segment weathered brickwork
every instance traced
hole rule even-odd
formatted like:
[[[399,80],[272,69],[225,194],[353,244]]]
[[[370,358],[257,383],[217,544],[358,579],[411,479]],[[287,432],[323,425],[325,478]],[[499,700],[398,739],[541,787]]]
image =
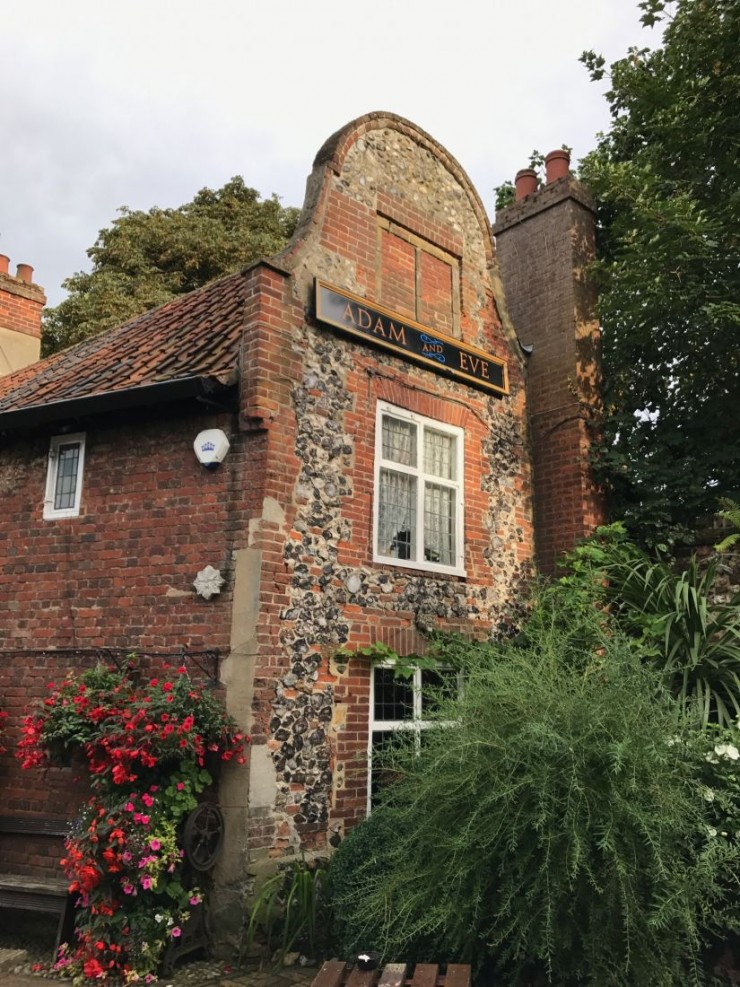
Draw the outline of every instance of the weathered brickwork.
[[[271,270],[271,296],[286,306],[256,310],[245,332],[259,345],[249,358],[273,375],[273,386],[248,395],[244,419],[257,419],[268,428],[268,463],[280,463],[280,473],[267,482],[267,494],[279,505],[280,525],[260,531],[263,573],[261,615],[278,608],[278,621],[266,620],[256,665],[253,784],[275,795],[250,813],[251,865],[301,847],[322,851],[366,812],[370,661],[337,656],[341,646],[352,651],[380,640],[406,654],[423,650],[426,632],[439,626],[485,636],[511,626],[532,570],[531,498],[521,357],[502,328],[489,269],[493,263],[490,236],[480,205],[459,167],[427,137],[390,119],[345,137],[327,169],[319,162],[311,180],[298,243],[280,258],[286,271]],[[373,563],[373,499],[376,411],[379,400],[465,430],[465,577],[432,574]],[[508,361],[512,393],[503,399],[451,381],[400,358],[343,338],[312,322],[313,280],[315,276],[493,353]]]
[[[9,257],[0,253],[0,376],[21,368],[38,360],[40,351],[41,313],[46,300],[43,290],[32,282],[33,269],[27,264],[18,264],[16,277],[9,274]]]
[[[5,439],[0,454],[0,490],[4,506],[0,516],[0,604],[3,660],[0,669],[0,706],[8,711],[9,737],[16,740],[27,703],[45,695],[48,682],[61,680],[68,670],[89,664],[96,649],[122,649],[127,652],[229,651],[231,618],[233,553],[245,536],[248,518],[258,512],[259,472],[251,471],[262,437],[237,433],[235,415],[195,415],[184,410],[181,415],[154,422],[148,414],[126,425],[102,417],[86,424],[86,456],[80,517],[49,521],[42,518],[50,432],[29,438]],[[74,770],[53,768],[44,774],[25,772],[9,753],[0,758],[0,786],[5,810],[72,817],[85,795],[85,788],[72,784]],[[232,448],[223,470],[208,473],[197,464],[191,444],[201,428],[221,426],[231,436]],[[227,581],[222,594],[209,602],[197,596],[191,582],[207,563],[220,568]],[[234,710],[246,724],[248,709]],[[188,664],[195,676],[201,673],[196,665]]]
[[[599,335],[593,287],[588,283],[587,268],[595,256],[593,205],[583,186],[566,176],[550,183],[499,213],[495,227],[498,260],[511,315],[522,342],[533,347],[527,373],[528,409],[532,441],[538,564],[542,572],[553,574],[561,555],[589,533],[603,519],[603,505],[589,468],[589,449],[600,415],[600,380]]]

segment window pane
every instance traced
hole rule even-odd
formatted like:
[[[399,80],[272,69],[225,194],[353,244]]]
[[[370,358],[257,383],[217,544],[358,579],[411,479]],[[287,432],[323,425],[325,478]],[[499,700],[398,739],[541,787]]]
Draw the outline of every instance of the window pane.
[[[454,489],[431,483],[425,485],[424,524],[424,557],[428,561],[450,566],[456,565],[456,494]]]
[[[378,514],[378,538],[377,551],[379,555],[403,559],[416,559],[416,531],[417,513],[416,502],[417,481],[415,477],[390,470],[382,469],[380,473],[379,505]]]
[[[54,506],[56,510],[74,507],[77,484],[80,448],[80,443],[59,445],[57,453],[57,466],[54,499]]]
[[[374,667],[374,720],[379,721],[393,721],[410,720],[413,716],[413,688],[411,682],[399,678],[394,674],[394,668]]]
[[[455,480],[455,452],[456,440],[453,435],[445,434],[426,428],[424,435],[424,469],[427,474],[450,480]]]
[[[414,735],[409,735],[408,731],[372,731],[371,769],[370,788],[371,797],[370,802],[372,809],[378,804],[378,795],[381,790],[386,789],[401,778],[401,774],[396,768],[394,762],[394,752],[414,742]]]
[[[421,669],[421,691],[422,719],[425,713],[432,713],[437,711],[442,700],[455,697],[459,692],[458,673],[452,669]]]
[[[384,415],[382,422],[382,453],[384,459],[415,468],[417,464],[417,430],[416,425],[399,419]]]

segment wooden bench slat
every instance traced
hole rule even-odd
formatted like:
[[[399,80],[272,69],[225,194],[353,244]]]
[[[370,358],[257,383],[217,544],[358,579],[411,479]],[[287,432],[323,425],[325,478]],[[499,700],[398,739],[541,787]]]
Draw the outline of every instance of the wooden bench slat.
[[[448,964],[447,967],[445,981],[445,987],[470,987],[471,981],[471,968],[469,964]]]
[[[312,983],[311,987],[341,987],[342,981],[345,973],[346,967],[344,962],[331,960],[324,963]]]
[[[436,987],[439,970],[437,964],[428,964],[418,963],[415,968],[413,978],[411,982],[412,987]]]
[[[0,889],[11,891],[23,891],[53,894],[64,897],[68,894],[69,881],[62,878],[45,878],[34,876],[15,874],[0,874]]]
[[[346,987],[374,987],[377,981],[378,974],[378,970],[371,970],[363,971],[355,967],[351,972],[346,982]]]
[[[408,965],[403,963],[386,964],[382,970],[362,971],[356,967],[348,972],[344,963],[340,961],[326,961],[312,982],[311,987],[471,987],[471,967],[467,964],[448,964],[445,975],[441,974],[441,968],[436,964],[417,964],[414,970],[412,979],[408,979]]]
[[[70,825],[69,820],[42,816],[0,815],[0,833],[12,835],[34,835],[65,836],[69,833]]]
[[[407,964],[400,963],[398,964],[386,964],[378,982],[378,987],[403,987],[406,976],[407,968]]]

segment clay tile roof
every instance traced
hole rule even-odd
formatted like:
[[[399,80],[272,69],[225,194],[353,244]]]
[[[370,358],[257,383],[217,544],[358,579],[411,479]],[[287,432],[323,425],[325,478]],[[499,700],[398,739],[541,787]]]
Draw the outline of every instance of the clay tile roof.
[[[189,378],[210,377],[224,384],[234,381],[244,316],[244,275],[239,271],[149,312],[122,326],[110,330],[0,379],[0,428],[4,414],[51,403],[64,403],[103,394],[112,395],[134,389]]]

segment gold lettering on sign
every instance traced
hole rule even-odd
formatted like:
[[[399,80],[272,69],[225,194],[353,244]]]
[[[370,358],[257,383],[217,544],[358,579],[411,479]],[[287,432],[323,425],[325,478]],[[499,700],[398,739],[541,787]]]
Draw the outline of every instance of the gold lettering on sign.
[[[351,303],[348,302],[345,308],[343,315],[344,319],[355,325],[354,312]]]
[[[489,379],[489,362],[482,358],[461,352],[459,354],[459,363],[460,369],[468,373],[479,376],[485,379]]]
[[[373,331],[375,335],[379,335],[384,338],[386,337],[385,328],[383,324],[382,320],[380,316],[378,316],[375,326]]]
[[[405,334],[405,327],[403,326],[396,327],[394,323],[391,320],[389,327],[391,340],[392,339],[406,346],[407,342]]]
[[[371,316],[367,309],[358,306],[358,324],[360,328],[369,329],[371,326],[372,321]]]

